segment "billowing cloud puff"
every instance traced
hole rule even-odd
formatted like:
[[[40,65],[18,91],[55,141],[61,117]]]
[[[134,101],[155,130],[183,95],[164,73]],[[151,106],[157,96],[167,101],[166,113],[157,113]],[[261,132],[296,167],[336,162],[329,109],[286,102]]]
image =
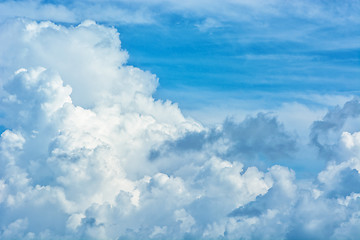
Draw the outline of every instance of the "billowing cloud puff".
[[[357,122],[360,115],[360,103],[358,99],[353,99],[353,100],[346,102],[342,108],[336,107],[328,112],[325,116],[321,121],[315,121],[312,126],[312,130],[310,135],[312,144],[318,148],[321,154],[325,155],[327,157],[331,157],[339,151],[336,150],[342,132],[351,131],[357,130]],[[346,147],[351,147],[353,144],[348,143]],[[350,138],[347,139],[350,140]]]
[[[346,104],[341,110],[332,111],[320,122],[313,123],[312,142],[320,148],[326,144],[320,138],[335,128],[335,160],[328,162],[326,168],[313,179],[296,180],[296,171],[276,163],[278,159],[291,159],[296,152],[302,150],[294,134],[288,133],[285,127],[273,117],[262,113],[238,123],[227,119],[220,127],[209,128],[183,116],[177,105],[168,101],[155,100],[152,96],[158,84],[157,76],[126,64],[128,53],[121,48],[117,30],[88,21],[74,27],[66,27],[48,22],[33,22],[18,20],[1,25],[0,42],[1,88],[0,124],[4,129],[0,142],[0,239],[307,239],[351,238],[358,233],[360,191],[359,132],[341,132],[345,124],[336,120],[358,115],[355,100]]]

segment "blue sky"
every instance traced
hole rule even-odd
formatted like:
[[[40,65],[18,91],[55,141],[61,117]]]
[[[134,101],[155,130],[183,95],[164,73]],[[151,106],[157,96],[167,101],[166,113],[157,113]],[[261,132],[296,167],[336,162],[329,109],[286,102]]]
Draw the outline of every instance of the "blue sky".
[[[359,46],[352,46],[347,41],[358,38],[359,32],[350,26],[341,32],[337,29],[326,29],[313,23],[307,23],[303,20],[294,20],[296,23],[268,20],[270,26],[265,27],[253,26],[240,26],[246,24],[236,23],[230,23],[226,26],[202,32],[194,25],[194,21],[181,18],[175,23],[168,23],[163,27],[142,26],[136,27],[136,33],[131,30],[135,27],[119,26],[119,30],[123,35],[123,47],[132,53],[129,62],[155,73],[160,79],[160,86],[157,93],[160,98],[172,98],[186,107],[193,104],[191,100],[184,99],[184,94],[190,98],[204,91],[208,93],[207,98],[221,101],[224,96],[216,96],[219,92],[232,95],[236,98],[260,98],[266,94],[275,105],[285,101],[304,101],[287,95],[290,91],[294,94],[300,93],[346,95],[358,95],[359,59]],[[296,28],[300,36],[294,39],[286,39],[286,36],[272,37],[272,30],[282,33]],[[328,40],[334,41],[337,37],[339,42],[343,41],[345,46],[333,46]],[[309,32],[302,33],[302,28],[307,28],[308,24],[314,29]],[[327,44],[331,45],[327,48],[321,47]]]
[[[51,1],[29,0],[14,1],[0,0],[0,239],[238,239],[244,240],[261,239],[357,239],[359,235],[360,213],[360,1],[260,0],[182,0],[109,0]]]
[[[261,12],[250,14],[249,19],[241,21],[235,17],[222,21],[217,19],[216,11],[208,16],[198,16],[175,14],[159,14],[156,24],[133,26],[119,26],[124,48],[131,52],[130,63],[156,73],[160,80],[160,86],[157,93],[160,98],[173,98],[185,107],[195,104],[192,100],[188,101],[184,94],[191,99],[192,95],[196,95],[203,91],[210,94],[209,99],[217,98],[220,102],[224,96],[216,96],[220,91],[238,98],[258,98],[264,95],[269,95],[270,101],[274,104],[279,104],[283,101],[301,101],[303,100],[286,96],[290,91],[294,94],[300,93],[344,95],[358,95],[359,65],[359,30],[357,20],[342,19],[342,21],[323,19],[319,16],[292,16],[291,12],[297,10],[287,6],[277,16]],[[346,8],[340,4],[322,2],[318,4],[325,9],[333,7]],[[326,17],[341,18],[346,17],[341,12],[336,15]],[[209,17],[209,28],[200,28],[201,24],[205,25]],[[355,8],[350,13],[357,14]]]

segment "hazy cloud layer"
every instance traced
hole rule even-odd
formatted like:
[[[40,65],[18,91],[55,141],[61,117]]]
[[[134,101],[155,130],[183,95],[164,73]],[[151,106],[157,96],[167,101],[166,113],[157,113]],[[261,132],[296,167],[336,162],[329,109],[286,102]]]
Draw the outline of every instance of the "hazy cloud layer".
[[[136,0],[131,2],[124,0],[116,0],[104,1],[92,0],[70,1],[59,1],[23,0],[19,1],[4,1],[0,3],[1,20],[11,17],[25,17],[38,20],[49,20],[68,23],[75,23],[90,18],[97,21],[101,21],[125,24],[152,24],[157,22],[163,16],[169,14],[179,14],[183,16],[192,16],[198,18],[199,22],[196,25],[202,32],[212,28],[220,27],[222,22],[244,22],[257,21],[269,17],[282,18],[292,16],[299,18],[318,22],[323,24],[327,22],[333,24],[359,23],[360,19],[359,13],[360,5],[358,1],[350,1],[345,4],[340,5],[336,2],[310,1],[306,0],[286,1],[273,0],[269,1],[259,0],[244,0],[236,1],[232,0],[194,1],[187,0],[183,1],[165,0],[146,1],[142,0]]]
[[[359,103],[356,99],[328,112],[324,119],[313,124],[310,141],[321,150],[331,148],[331,158],[316,178],[296,180],[296,171],[278,164],[279,159],[291,161],[294,155],[304,149],[296,134],[289,132],[275,117],[262,113],[239,122],[228,120],[216,128],[209,128],[183,116],[177,105],[169,101],[155,100],[152,96],[158,84],[157,76],[126,64],[128,53],[122,50],[118,32],[114,29],[87,21],[75,27],[66,27],[48,22],[36,22],[17,20],[2,24],[0,28],[1,92],[0,124],[6,129],[1,135],[0,150],[0,239],[7,239],[332,239],[352,239],[358,236],[360,217],[360,159],[360,132],[350,120],[359,116]],[[319,160],[326,155],[320,154]]]

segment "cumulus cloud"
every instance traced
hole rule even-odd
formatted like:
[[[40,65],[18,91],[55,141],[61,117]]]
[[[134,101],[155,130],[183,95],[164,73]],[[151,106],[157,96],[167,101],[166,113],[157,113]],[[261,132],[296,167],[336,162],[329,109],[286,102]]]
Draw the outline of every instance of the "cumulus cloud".
[[[189,132],[173,141],[168,141],[164,144],[152,150],[149,155],[149,159],[161,168],[178,170],[182,168],[184,161],[191,161],[193,164],[201,159],[204,161],[212,156],[216,156],[225,159],[229,159],[242,162],[246,167],[251,166],[256,166],[265,170],[274,164],[276,160],[283,159],[290,159],[297,151],[297,137],[285,130],[283,125],[278,122],[276,118],[268,114],[260,113],[253,117],[248,117],[239,123],[231,119],[226,119],[221,126],[211,128],[207,128],[199,132]],[[172,162],[168,163],[168,158],[172,158]]]
[[[331,158],[333,154],[339,153],[338,148],[339,139],[342,132],[352,130],[353,132],[356,128],[356,122],[360,115],[360,105],[359,100],[356,98],[345,103],[343,107],[337,106],[329,111],[321,121],[315,121],[312,125],[310,136],[311,138],[311,143],[319,149],[320,153],[324,155],[329,158]],[[347,138],[348,141],[347,146],[350,147],[355,143],[351,143],[352,138]],[[340,155],[335,157],[341,157]]]
[[[152,96],[158,84],[156,76],[127,64],[128,52],[122,50],[118,32],[113,28],[86,21],[77,26],[66,27],[49,22],[35,22],[15,19],[0,26],[0,40],[1,92],[0,123],[6,130],[2,132],[0,142],[0,239],[7,239],[264,239],[307,239],[350,238],[356,235],[359,218],[359,133],[348,128],[345,119],[358,116],[356,100],[346,103],[344,107],[329,112],[322,121],[314,123],[310,141],[320,147],[326,144],[319,138],[334,129],[337,159],[328,163],[315,179],[296,179],[296,171],[276,163],[280,159],[291,159],[294,153],[302,150],[295,135],[289,132],[275,117],[262,113],[239,122],[227,120],[219,127],[209,128],[183,115],[177,105],[169,101],[155,100]]]

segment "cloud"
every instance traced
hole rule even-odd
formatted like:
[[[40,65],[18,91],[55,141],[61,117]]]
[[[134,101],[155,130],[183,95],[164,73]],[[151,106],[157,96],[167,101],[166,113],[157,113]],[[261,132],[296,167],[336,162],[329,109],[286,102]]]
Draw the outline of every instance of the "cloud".
[[[135,182],[127,177],[137,178],[139,173],[142,177],[148,170],[145,165],[139,172],[136,168],[146,164],[146,149],[166,139],[174,138],[182,132],[202,128],[199,124],[183,117],[177,106],[169,102],[156,101],[150,96],[157,84],[157,79],[152,75],[130,66],[124,65],[128,53],[119,50],[120,43],[115,29],[102,27],[90,22],[86,22],[76,27],[65,28],[48,22],[38,23],[20,20],[3,27],[10,31],[17,31],[16,41],[4,47],[1,52],[10,53],[9,47],[25,49],[25,55],[7,55],[15,65],[4,65],[4,75],[11,78],[3,84],[2,125],[8,129],[2,135],[2,166],[6,166],[2,171],[2,212],[4,218],[14,221],[15,211],[23,212],[30,223],[28,227],[38,236],[49,230],[51,234],[63,235],[66,228],[74,229],[80,216],[84,215],[86,210],[95,204],[116,204],[118,194],[125,192],[131,196],[128,204],[136,206],[139,200]],[[46,213],[45,209],[50,207],[54,212]],[[10,74],[14,68],[20,68],[14,74]],[[47,221],[52,216],[56,221]],[[24,209],[35,209],[29,212]]]
[[[333,155],[338,142],[342,132],[347,130],[345,127],[351,128],[351,126],[346,126],[346,124],[349,120],[358,118],[360,114],[360,106],[359,101],[356,97],[353,100],[346,102],[342,108],[338,106],[331,110],[324,116],[323,120],[315,121],[312,126],[310,135],[311,137],[311,143],[319,149],[320,153],[328,157],[332,157],[332,153]]]
[[[217,21],[211,18],[206,18],[204,21],[198,24],[195,24],[196,27],[202,32],[204,32],[214,28],[218,28],[221,27],[221,24]]]
[[[209,128],[199,132],[189,132],[174,141],[167,141],[164,145],[158,146],[150,152],[149,159],[161,168],[169,170],[172,169],[176,170],[181,169],[185,161],[189,160],[193,163],[201,161],[205,161],[212,156],[239,161],[248,166],[256,166],[265,169],[273,165],[276,160],[283,159],[291,159],[293,155],[297,152],[297,137],[287,132],[277,119],[268,114],[260,113],[255,117],[248,117],[239,123],[227,118],[222,125],[214,128]],[[170,164],[168,161],[169,158],[173,160]]]
[[[246,0],[238,1],[229,0],[223,1],[216,0],[211,2],[205,1],[180,1],[164,0],[150,1],[138,0],[130,2],[126,0],[114,1],[109,1],[85,0],[73,2],[52,1],[44,3],[43,1],[35,0],[10,1],[0,3],[1,20],[16,17],[24,17],[35,20],[50,20],[58,22],[77,23],[90,18],[97,21],[124,24],[152,24],[157,23],[160,18],[170,13],[179,14],[186,17],[190,15],[199,19],[204,20],[203,23],[198,25],[200,30],[204,30],[210,27],[218,26],[222,22],[247,22],[249,23],[270,17],[274,17],[278,18],[289,17],[289,12],[298,18],[322,23],[329,22],[335,24],[358,23],[360,19],[359,15],[357,11],[360,7],[357,1],[352,1],[339,7],[336,3],[328,2],[298,1],[286,2],[275,0],[270,1],[256,0],[250,1]]]
[[[71,3],[72,2],[59,2],[53,1],[48,3],[38,0],[31,0],[13,1],[3,1],[0,5],[0,12],[2,13],[0,19],[3,21],[7,19],[18,18],[26,18],[34,20],[47,20],[64,23],[78,23],[90,18],[97,21],[110,22],[124,24],[146,24],[155,23],[151,13],[144,9],[133,9],[126,7],[118,6],[114,6],[108,3],[93,1],[79,1]]]
[[[279,164],[280,160],[291,161],[295,153],[306,148],[272,115],[262,113],[239,122],[227,119],[221,126],[210,128],[184,116],[177,105],[169,101],[155,100],[152,96],[158,84],[156,76],[127,64],[128,53],[122,50],[118,32],[113,28],[86,21],[77,26],[63,26],[48,22],[36,22],[25,20],[13,20],[0,25],[0,39],[1,91],[0,123],[6,130],[2,132],[0,142],[0,239],[7,239],[200,239],[307,239],[350,238],[354,236],[359,219],[359,135],[350,119],[358,116],[358,100],[353,100],[327,114],[324,119],[313,124],[311,141],[320,147],[337,146],[331,149],[336,161],[329,161],[315,179],[297,179],[297,170]],[[334,135],[330,142],[325,138],[331,130]]]
[[[0,9],[1,15],[0,19],[3,21],[9,18],[17,18],[15,17],[23,18],[27,18],[37,20],[51,20],[59,22],[72,22],[76,21],[76,15],[64,5],[44,4],[40,1],[36,0],[34,1],[2,1],[0,4]]]

